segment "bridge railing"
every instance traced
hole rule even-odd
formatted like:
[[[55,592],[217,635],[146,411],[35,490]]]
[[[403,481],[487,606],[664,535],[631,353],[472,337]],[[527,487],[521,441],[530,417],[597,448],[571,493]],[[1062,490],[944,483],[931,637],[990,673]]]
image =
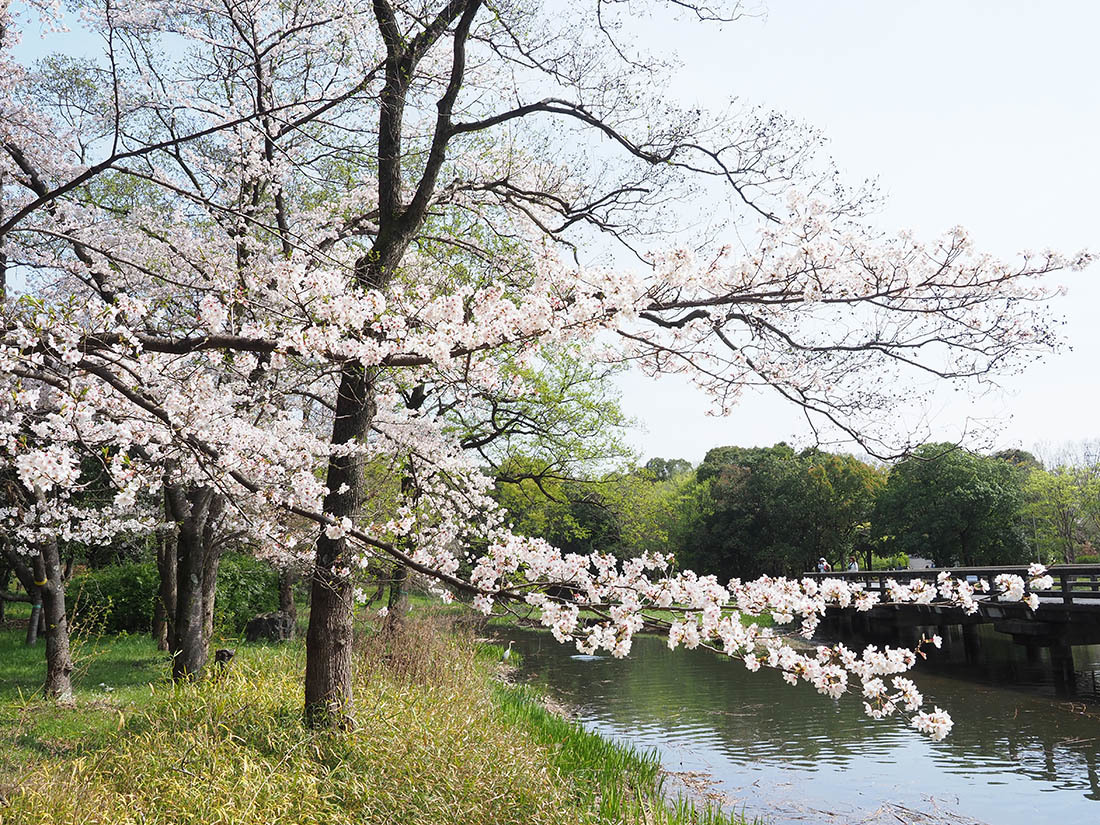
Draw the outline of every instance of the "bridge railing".
[[[989,567],[962,567],[860,571],[806,572],[801,577],[816,579],[834,578],[848,580],[863,581],[868,591],[885,593],[887,580],[892,579],[903,585],[916,579],[935,581],[941,572],[948,572],[953,576],[975,583],[983,579],[989,582],[991,589],[988,594],[981,594],[983,598],[995,600],[997,595],[994,583],[996,576],[1006,573],[1021,576],[1026,582],[1028,578],[1028,565],[1010,565]],[[1044,599],[1056,598],[1066,605],[1088,599],[1094,607],[1100,599],[1100,564],[1076,565],[1063,564],[1051,566],[1047,572],[1054,578],[1054,588],[1038,593]]]

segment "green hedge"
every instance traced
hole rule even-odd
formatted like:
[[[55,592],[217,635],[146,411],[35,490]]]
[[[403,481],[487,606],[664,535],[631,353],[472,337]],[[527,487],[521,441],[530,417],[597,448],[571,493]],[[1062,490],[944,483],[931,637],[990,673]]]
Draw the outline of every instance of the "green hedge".
[[[150,632],[159,588],[159,575],[155,564],[131,562],[82,572],[75,575],[67,587],[67,594],[74,624],[83,622],[106,634]],[[278,572],[269,564],[242,554],[227,554],[221,559],[215,601],[215,627],[224,633],[240,633],[249,619],[259,613],[278,609]]]
[[[92,626],[98,631],[115,634],[123,632],[148,632],[151,628],[155,602],[159,588],[159,575],[155,564],[130,562],[76,573],[66,588],[66,600],[70,610],[70,620],[77,626]]]
[[[875,553],[872,557],[873,565],[872,570],[903,570],[908,568],[909,558],[907,554],[900,552],[896,554],[888,556],[880,556]]]
[[[228,554],[221,560],[215,602],[215,626],[226,633],[241,633],[250,619],[259,613],[275,611],[279,608],[278,587],[278,571],[271,565],[249,556],[237,554]]]

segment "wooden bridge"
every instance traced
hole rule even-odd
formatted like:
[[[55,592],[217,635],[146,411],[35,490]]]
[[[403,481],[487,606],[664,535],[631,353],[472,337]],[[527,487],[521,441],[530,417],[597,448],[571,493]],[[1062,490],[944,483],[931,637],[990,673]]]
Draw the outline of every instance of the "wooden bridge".
[[[1039,649],[1047,648],[1058,681],[1073,680],[1072,646],[1100,644],[1100,565],[1055,565],[1046,571],[1055,580],[1052,589],[1036,592],[1041,603],[1034,612],[1025,603],[1004,601],[996,590],[994,579],[1001,574],[1014,574],[1028,581],[1027,565],[1016,566],[935,568],[915,570],[848,571],[803,573],[805,578],[818,579],[832,578],[862,582],[868,591],[878,593],[883,602],[889,601],[885,582],[892,579],[904,585],[916,579],[934,582],[943,571],[974,584],[983,579],[990,583],[991,590],[988,594],[976,593],[979,611],[969,615],[959,608],[947,605],[881,604],[861,614],[853,608],[828,608],[823,627],[841,638],[858,637],[889,640],[904,644],[914,644],[921,628],[934,627],[941,636],[948,638],[950,626],[960,625],[968,657],[976,656],[980,643],[976,630],[977,625],[987,624],[1027,648],[1029,658],[1037,657]]]

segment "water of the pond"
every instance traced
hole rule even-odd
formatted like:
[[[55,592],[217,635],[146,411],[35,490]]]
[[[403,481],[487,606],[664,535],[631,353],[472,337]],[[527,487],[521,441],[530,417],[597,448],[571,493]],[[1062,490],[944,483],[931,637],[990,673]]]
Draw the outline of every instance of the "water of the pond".
[[[502,632],[523,654],[519,677],[544,684],[552,696],[574,708],[580,722],[605,735],[658,751],[668,771],[705,773],[728,804],[771,823],[989,823],[993,825],[1100,822],[1100,704],[1093,701],[1056,697],[1040,660],[1028,662],[1024,652],[989,635],[982,648],[987,665],[977,669],[945,662],[917,674],[928,705],[937,704],[952,713],[956,727],[945,741],[934,743],[897,720],[876,722],[865,717],[855,696],[833,701],[804,685],[788,687],[775,672],[750,673],[740,664],[706,651],[669,650],[658,637],[638,637],[629,659],[581,657],[543,632],[509,629]],[[1100,678],[1100,647],[1074,650],[1082,694]],[[1009,669],[1016,685],[1003,687]]]

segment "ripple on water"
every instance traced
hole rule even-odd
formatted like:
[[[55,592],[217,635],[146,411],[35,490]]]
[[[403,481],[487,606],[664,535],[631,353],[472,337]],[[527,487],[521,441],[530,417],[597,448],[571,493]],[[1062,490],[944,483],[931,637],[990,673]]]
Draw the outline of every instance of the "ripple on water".
[[[638,638],[629,659],[574,657],[575,649],[558,645],[546,634],[511,631],[523,655],[522,673],[544,682],[555,695],[578,709],[580,721],[600,732],[644,748],[656,748],[670,770],[706,770],[750,812],[767,813],[771,823],[857,820],[892,802],[917,810],[946,806],[960,816],[1003,825],[1034,825],[1032,800],[1042,791],[1044,817],[1094,821],[1100,814],[1097,772],[1100,718],[1070,712],[1046,696],[927,673],[917,677],[928,703],[949,709],[957,723],[950,738],[935,744],[898,721],[873,722],[865,717],[855,696],[833,702],[805,685],[789,688],[775,672],[748,673],[742,665],[704,651],[670,651],[657,638]],[[1091,649],[1084,658],[1093,670],[1100,670],[1100,653]],[[827,819],[824,811],[847,811],[846,819]],[[790,799],[797,787],[797,805]]]

